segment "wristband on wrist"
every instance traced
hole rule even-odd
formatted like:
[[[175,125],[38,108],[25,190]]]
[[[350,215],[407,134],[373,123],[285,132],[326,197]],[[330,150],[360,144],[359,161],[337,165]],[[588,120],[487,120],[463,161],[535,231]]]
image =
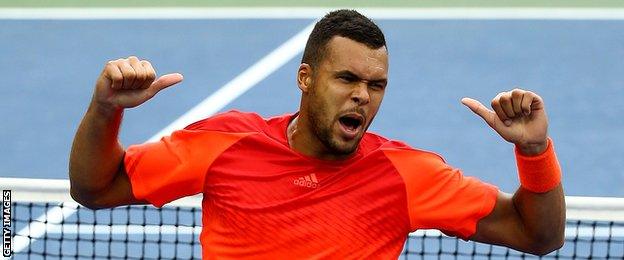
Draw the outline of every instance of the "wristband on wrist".
[[[532,156],[527,156],[520,153],[518,147],[515,147],[515,152],[520,182],[523,188],[536,193],[544,193],[550,191],[560,184],[561,180],[561,169],[554,150],[552,139],[548,138],[548,144],[545,151],[538,155]]]

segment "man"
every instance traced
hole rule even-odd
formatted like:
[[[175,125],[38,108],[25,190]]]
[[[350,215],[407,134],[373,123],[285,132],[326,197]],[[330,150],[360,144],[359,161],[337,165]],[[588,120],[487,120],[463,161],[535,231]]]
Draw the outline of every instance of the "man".
[[[75,137],[70,160],[70,176],[73,199],[90,208],[149,203],[159,207],[175,199],[199,193],[204,195],[201,240],[204,258],[283,258],[287,257],[318,258],[389,258],[398,256],[409,232],[419,229],[434,228],[461,238],[503,245],[534,254],[545,254],[562,246],[565,215],[564,199],[560,179],[560,169],[550,140],[547,135],[547,120],[543,100],[533,92],[517,89],[497,95],[492,102],[493,112],[471,98],[461,102],[484,119],[504,139],[515,144],[521,187],[511,196],[473,178],[465,177],[457,170],[447,165],[440,156],[366,132],[380,106],[387,84],[388,54],[383,33],[372,21],[354,11],[340,10],[330,13],[317,23],[309,38],[296,78],[302,93],[299,112],[266,120],[253,113],[228,112],[196,122],[158,142],[132,146],[124,150],[117,137],[124,109],[142,104],[162,89],[182,81],[181,74],[168,74],[158,78],[149,62],[133,57],[108,62],[97,81],[92,101]]]

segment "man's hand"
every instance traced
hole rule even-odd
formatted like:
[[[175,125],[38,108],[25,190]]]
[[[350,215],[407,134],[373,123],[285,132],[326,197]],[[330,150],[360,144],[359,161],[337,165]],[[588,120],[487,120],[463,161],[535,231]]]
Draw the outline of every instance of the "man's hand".
[[[180,73],[167,74],[156,79],[156,73],[150,62],[143,60],[139,60],[136,56],[131,56],[126,59],[120,59],[108,62],[97,80],[93,100],[98,105],[111,110],[116,110],[138,106],[154,96],[156,93],[165,88],[181,82],[183,78]]]
[[[543,101],[541,97],[532,92],[520,89],[513,89],[515,90],[500,93],[492,100],[491,104],[493,111],[487,108],[478,101],[470,98],[464,98],[460,101],[475,113],[484,119],[488,125],[494,129],[501,137],[507,141],[515,144],[520,150],[522,154],[529,155],[535,155],[544,151],[548,147],[547,134],[548,122]]]
[[[78,202],[92,209],[147,202],[137,199],[133,194],[129,179],[123,164],[124,149],[118,139],[119,128],[122,120],[123,109],[138,106],[154,96],[159,91],[182,81],[182,75],[177,73],[164,75],[157,79],[155,70],[149,62],[132,56],[125,59],[120,59],[108,62],[97,80],[92,101],[79,126],[73,142],[69,163],[69,177],[71,185],[70,195]]]

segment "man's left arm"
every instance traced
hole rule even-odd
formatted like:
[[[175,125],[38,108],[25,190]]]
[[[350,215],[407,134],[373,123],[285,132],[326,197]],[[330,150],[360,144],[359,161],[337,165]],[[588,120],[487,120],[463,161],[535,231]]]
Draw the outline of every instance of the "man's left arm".
[[[521,187],[512,195],[499,192],[494,208],[491,213],[478,222],[476,233],[469,239],[477,241],[507,246],[522,251],[542,256],[563,246],[565,222],[565,204],[563,191],[560,181],[560,169],[555,155],[552,141],[548,137],[547,131],[548,123],[543,100],[535,93],[519,89],[515,89],[511,91],[499,93],[492,101],[492,111],[474,99],[466,98],[462,99],[462,103],[478,115],[504,139],[509,142],[514,143],[516,147],[516,156],[521,183]]]

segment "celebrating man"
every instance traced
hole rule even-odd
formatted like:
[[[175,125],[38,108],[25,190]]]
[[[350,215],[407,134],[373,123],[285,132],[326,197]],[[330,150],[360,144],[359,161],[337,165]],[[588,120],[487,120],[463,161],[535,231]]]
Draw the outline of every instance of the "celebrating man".
[[[560,181],[560,168],[547,132],[547,119],[543,100],[535,93],[518,89],[498,94],[492,101],[492,111],[473,99],[465,98],[461,102],[478,115],[505,140],[514,144],[521,186],[512,196],[474,178],[464,177],[460,171],[450,166],[437,154],[412,148],[406,144],[367,132],[381,104],[387,86],[388,53],[383,32],[370,20],[353,10],[338,10],[328,14],[316,24],[309,38],[297,74],[297,82],[302,94],[298,112],[263,120],[258,114],[230,111],[194,123],[157,142],[134,145],[125,150],[117,139],[124,109],[142,104],[162,89],[182,81],[181,74],[169,74],[158,77],[149,62],[133,57],[108,62],[97,81],[92,101],[76,133],[70,160],[70,177],[73,197],[86,207],[97,208],[149,203],[158,207],[181,197],[202,193],[203,228],[200,236],[204,258],[294,258],[389,258],[398,256],[409,233],[418,229],[437,229],[460,238],[502,245],[535,254],[545,254],[562,246],[565,215],[564,197]]]

